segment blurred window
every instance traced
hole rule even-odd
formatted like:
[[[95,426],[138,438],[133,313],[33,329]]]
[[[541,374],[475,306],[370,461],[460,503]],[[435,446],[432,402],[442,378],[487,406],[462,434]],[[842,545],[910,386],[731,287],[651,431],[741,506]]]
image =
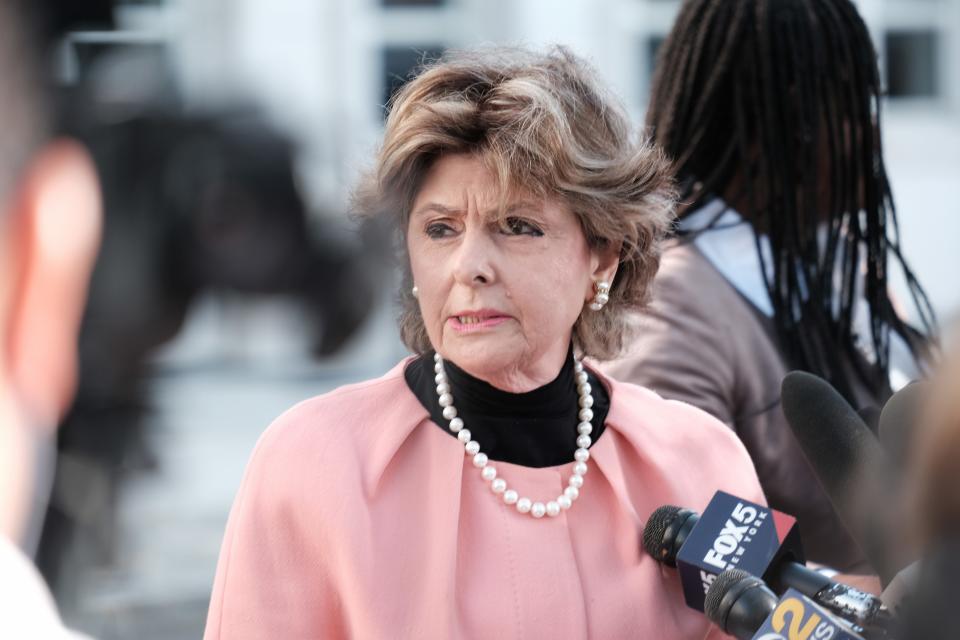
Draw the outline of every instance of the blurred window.
[[[422,64],[438,59],[444,53],[444,47],[437,45],[430,45],[426,46],[386,46],[383,51],[383,105],[388,104],[393,94],[407,82]]]
[[[655,34],[647,37],[645,47],[646,60],[648,77],[652,79],[655,69],[657,61],[657,56],[666,39],[666,35],[662,34]]]
[[[103,96],[112,102],[122,101],[146,96],[142,92],[162,81],[164,74],[168,72],[169,56],[169,46],[163,42],[147,41],[119,41],[99,40],[95,35],[75,41],[72,49],[76,59],[76,81],[86,82],[99,75],[99,91],[109,93]]]
[[[940,91],[938,80],[939,68],[939,35],[935,30],[888,31],[885,36],[886,70],[888,94],[892,97],[937,97]]]
[[[381,0],[382,6],[387,7],[439,7],[445,5],[447,0]]]

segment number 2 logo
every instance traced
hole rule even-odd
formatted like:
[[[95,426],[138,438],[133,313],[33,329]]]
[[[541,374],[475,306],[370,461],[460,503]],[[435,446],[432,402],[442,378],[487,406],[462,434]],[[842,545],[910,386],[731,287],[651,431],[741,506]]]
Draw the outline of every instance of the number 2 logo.
[[[761,636],[756,640],[808,640],[812,637],[816,640],[828,640],[833,637],[835,629],[829,622],[825,622],[819,614],[814,612],[804,620],[806,609],[803,602],[796,598],[788,598],[780,603],[772,614],[771,625],[776,633],[768,633]],[[785,635],[781,635],[789,625]]]

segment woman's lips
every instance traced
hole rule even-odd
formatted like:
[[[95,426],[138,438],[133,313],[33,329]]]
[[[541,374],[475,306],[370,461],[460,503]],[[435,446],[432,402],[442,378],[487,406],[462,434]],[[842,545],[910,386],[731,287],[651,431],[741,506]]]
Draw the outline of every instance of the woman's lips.
[[[494,313],[468,313],[470,312],[451,316],[448,321],[454,330],[461,333],[469,333],[492,328],[497,326],[509,320],[510,316]]]

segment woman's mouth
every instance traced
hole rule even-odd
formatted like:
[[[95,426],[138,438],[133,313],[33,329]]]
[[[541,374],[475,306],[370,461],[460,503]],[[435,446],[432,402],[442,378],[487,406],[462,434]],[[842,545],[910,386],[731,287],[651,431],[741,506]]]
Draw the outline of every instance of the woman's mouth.
[[[463,333],[468,333],[478,331],[495,327],[510,319],[510,316],[500,314],[491,312],[467,312],[451,316],[448,320],[454,330]]]

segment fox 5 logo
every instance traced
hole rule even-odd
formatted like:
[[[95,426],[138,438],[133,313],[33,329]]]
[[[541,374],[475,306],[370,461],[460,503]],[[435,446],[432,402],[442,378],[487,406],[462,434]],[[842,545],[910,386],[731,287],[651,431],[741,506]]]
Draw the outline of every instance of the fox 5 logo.
[[[708,549],[703,559],[705,563],[712,565],[721,571],[732,565],[737,565],[745,550],[744,545],[751,543],[760,526],[767,517],[768,511],[738,502],[713,543],[712,548]]]

